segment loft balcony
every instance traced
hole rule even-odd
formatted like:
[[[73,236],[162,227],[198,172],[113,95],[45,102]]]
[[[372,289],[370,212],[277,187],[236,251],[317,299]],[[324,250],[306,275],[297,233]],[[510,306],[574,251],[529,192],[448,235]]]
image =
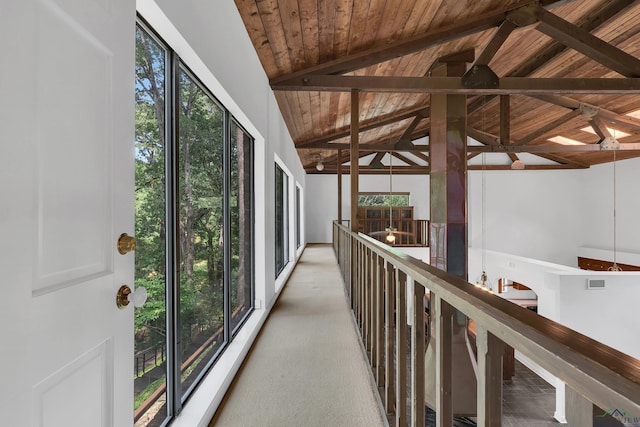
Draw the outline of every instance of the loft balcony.
[[[557,386],[544,381],[519,361],[515,360],[515,376],[511,379],[503,377],[506,349],[511,347],[523,359],[533,363],[561,380],[566,398],[566,421],[573,426],[634,425],[633,414],[640,414],[640,361],[493,294],[433,268],[361,234],[355,234],[335,223],[333,253],[329,245],[308,245],[223,404],[210,424],[217,426],[250,425],[362,425],[461,426],[465,425],[506,426],[558,425]],[[455,326],[460,313],[472,320],[474,345],[466,349],[476,374],[466,379],[477,392],[473,413],[457,413],[461,398],[455,365]]]

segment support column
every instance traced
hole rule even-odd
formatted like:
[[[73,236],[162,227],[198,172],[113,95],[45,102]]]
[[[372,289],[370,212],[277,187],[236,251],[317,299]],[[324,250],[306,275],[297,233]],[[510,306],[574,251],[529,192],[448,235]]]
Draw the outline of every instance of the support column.
[[[466,95],[450,94],[431,94],[430,166],[431,170],[430,177],[431,265],[467,280],[467,208],[466,204],[467,190],[467,130]],[[432,76],[462,76],[466,70],[466,63],[447,63],[432,71]]]
[[[467,280],[468,273],[467,206],[467,116],[466,95],[452,94],[431,94],[430,163],[430,194],[431,228],[430,235],[431,265]],[[425,403],[437,411],[437,418],[443,425],[451,425],[453,416],[476,416],[477,386],[473,361],[474,356],[467,344],[467,317],[452,308],[451,316],[447,318],[450,325],[438,324],[444,320],[439,312],[433,319],[432,332],[425,357]],[[465,72],[469,55],[455,55],[439,60],[440,65],[431,72],[434,77],[461,77]],[[442,386],[450,383],[450,394]],[[445,300],[440,305],[448,306]]]
[[[337,191],[338,207],[337,218],[340,224],[342,224],[342,154],[342,150],[337,150],[337,179],[338,193]]]
[[[358,219],[357,215],[358,209],[359,177],[359,93],[358,89],[352,89],[351,94],[351,135],[350,158],[350,174],[351,196],[351,205],[350,228],[352,232],[358,232]]]

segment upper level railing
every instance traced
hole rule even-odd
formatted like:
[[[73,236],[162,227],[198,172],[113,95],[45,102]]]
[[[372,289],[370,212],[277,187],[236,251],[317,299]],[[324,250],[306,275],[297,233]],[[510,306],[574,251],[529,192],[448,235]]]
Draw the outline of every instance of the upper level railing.
[[[430,313],[435,349],[435,410],[438,427],[453,426],[452,371],[452,341],[454,318],[458,311],[475,321],[477,350],[477,421],[479,426],[498,427],[502,425],[502,356],[505,343],[565,382],[568,403],[567,414],[570,426],[593,427],[593,403],[604,409],[640,417],[640,361],[559,324],[480,289],[459,278],[430,266],[364,235],[352,233],[344,226],[333,223],[333,244],[350,301],[387,414],[395,418],[395,426],[423,425],[425,407],[425,292],[430,291]],[[405,293],[411,283],[409,300]],[[411,345],[406,345],[409,332]]]

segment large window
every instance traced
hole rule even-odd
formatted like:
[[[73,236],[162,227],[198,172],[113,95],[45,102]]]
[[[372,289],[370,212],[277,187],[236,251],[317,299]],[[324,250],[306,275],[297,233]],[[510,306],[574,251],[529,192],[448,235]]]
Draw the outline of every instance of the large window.
[[[288,213],[289,205],[289,178],[285,171],[276,163],[275,166],[275,263],[276,277],[280,274],[287,264],[289,259],[289,217]]]
[[[301,225],[302,217],[301,219],[302,213],[302,200],[301,191],[302,191],[300,186],[296,185],[296,200],[295,204],[296,226],[296,248],[299,249],[302,243],[302,229],[301,231],[302,223]]]
[[[165,426],[181,409],[182,405],[231,340],[253,307],[253,270],[253,139],[168,47],[140,25],[136,32],[136,233],[139,242],[136,254],[136,287],[146,286],[149,296],[147,303],[136,311],[135,352],[135,426]]]

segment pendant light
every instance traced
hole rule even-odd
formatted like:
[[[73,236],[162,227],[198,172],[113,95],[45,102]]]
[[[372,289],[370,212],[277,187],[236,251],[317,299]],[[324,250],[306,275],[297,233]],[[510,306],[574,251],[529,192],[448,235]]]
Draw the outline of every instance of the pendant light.
[[[486,273],[486,153],[482,152],[482,157],[482,202],[481,209],[482,213],[481,230],[482,235],[481,236],[482,241],[481,246],[481,264],[482,272],[474,284],[484,290],[492,291],[492,287],[490,282]],[[482,125],[483,133],[485,130],[484,103],[483,101],[482,120]]]
[[[395,243],[396,237],[394,233],[396,231],[393,227],[392,220],[392,207],[391,203],[392,191],[392,181],[393,161],[393,157],[391,152],[389,152],[390,161],[389,166],[390,173],[389,176],[389,227],[386,229],[387,233],[385,240],[390,244]]]
[[[608,268],[608,271],[622,271],[622,269],[618,266],[617,262],[617,235],[616,212],[616,151],[614,148],[613,153],[613,265]],[[615,129],[614,131],[614,141],[615,139]]]

